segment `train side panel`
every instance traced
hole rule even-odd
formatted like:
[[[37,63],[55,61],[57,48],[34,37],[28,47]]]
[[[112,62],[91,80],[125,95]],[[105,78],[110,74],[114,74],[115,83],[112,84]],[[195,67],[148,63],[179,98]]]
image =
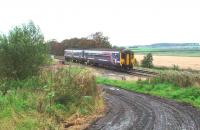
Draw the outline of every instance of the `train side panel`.
[[[111,53],[107,51],[108,52],[102,51],[93,51],[87,50],[85,51],[84,52],[86,61],[90,64],[90,63],[93,64],[100,65],[98,64],[105,65],[111,65],[111,58],[112,54]]]
[[[65,50],[64,57],[65,55],[65,60],[69,60],[68,61],[70,60],[77,61],[82,61],[83,59],[83,50]]]

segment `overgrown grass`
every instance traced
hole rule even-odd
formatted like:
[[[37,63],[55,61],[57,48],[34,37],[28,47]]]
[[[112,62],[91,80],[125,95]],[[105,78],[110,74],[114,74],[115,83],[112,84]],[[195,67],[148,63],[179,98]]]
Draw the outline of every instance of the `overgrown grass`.
[[[158,83],[170,83],[176,86],[183,87],[200,86],[200,75],[199,73],[195,73],[186,71],[167,71],[160,73],[160,75],[156,77],[151,79],[151,83],[153,84]]]
[[[40,76],[37,76],[23,80],[1,80],[0,83],[0,129],[18,130],[37,129],[57,129],[60,127],[60,123],[68,118],[74,114],[83,115],[90,115],[96,113],[103,108],[103,100],[100,94],[100,90],[96,87],[95,77],[89,71],[76,68],[70,68],[62,69],[54,68],[50,68],[41,72]]]
[[[167,81],[165,82],[159,82],[162,80],[158,80],[150,81],[152,80],[140,81],[140,80],[136,82],[137,81],[129,81],[113,80],[100,77],[97,78],[97,83],[102,84],[110,85],[125,89],[141,93],[143,93],[158,96],[170,99],[173,99],[177,101],[182,102],[188,103],[200,108],[200,88],[197,86],[196,86],[190,87],[192,86],[184,87],[185,88],[176,85]]]

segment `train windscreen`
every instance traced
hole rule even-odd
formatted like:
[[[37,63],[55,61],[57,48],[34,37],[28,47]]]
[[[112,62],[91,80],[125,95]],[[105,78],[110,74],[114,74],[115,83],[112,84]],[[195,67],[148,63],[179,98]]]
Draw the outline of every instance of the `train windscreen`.
[[[118,53],[113,53],[112,55],[113,59],[117,59],[115,60],[120,61],[120,54]]]

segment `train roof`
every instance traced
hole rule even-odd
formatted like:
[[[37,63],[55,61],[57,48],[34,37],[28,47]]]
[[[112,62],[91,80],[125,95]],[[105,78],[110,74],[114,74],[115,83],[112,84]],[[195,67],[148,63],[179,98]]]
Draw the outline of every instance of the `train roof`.
[[[84,50],[79,50],[67,49],[63,50],[66,51],[68,51],[79,52]]]
[[[119,53],[119,51],[108,51],[96,50],[85,50],[85,52],[92,53],[107,53],[105,52],[109,53],[107,52],[112,53]]]
[[[102,52],[100,53],[104,52],[117,53],[121,52],[119,51],[121,50],[111,49],[65,49],[65,51],[67,51],[78,52],[83,51],[91,53],[99,53]],[[120,51],[124,52],[132,52],[134,51],[127,49],[125,49]]]
[[[101,53],[105,52],[106,54],[106,52],[113,53],[119,53],[119,51],[113,50],[87,50],[89,49],[85,50],[81,50],[71,49],[65,49],[65,51],[69,51],[76,52],[84,51],[90,53]]]

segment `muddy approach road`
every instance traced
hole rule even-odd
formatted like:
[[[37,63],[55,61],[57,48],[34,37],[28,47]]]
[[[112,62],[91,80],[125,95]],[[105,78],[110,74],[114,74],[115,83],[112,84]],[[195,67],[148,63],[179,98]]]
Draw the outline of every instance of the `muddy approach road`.
[[[106,86],[102,86],[105,92],[105,97],[108,108],[107,112],[105,116],[95,121],[88,129],[93,130],[200,130],[200,111],[190,106],[179,103],[173,102],[175,101],[166,100],[156,97],[143,94],[140,94],[112,87]]]

